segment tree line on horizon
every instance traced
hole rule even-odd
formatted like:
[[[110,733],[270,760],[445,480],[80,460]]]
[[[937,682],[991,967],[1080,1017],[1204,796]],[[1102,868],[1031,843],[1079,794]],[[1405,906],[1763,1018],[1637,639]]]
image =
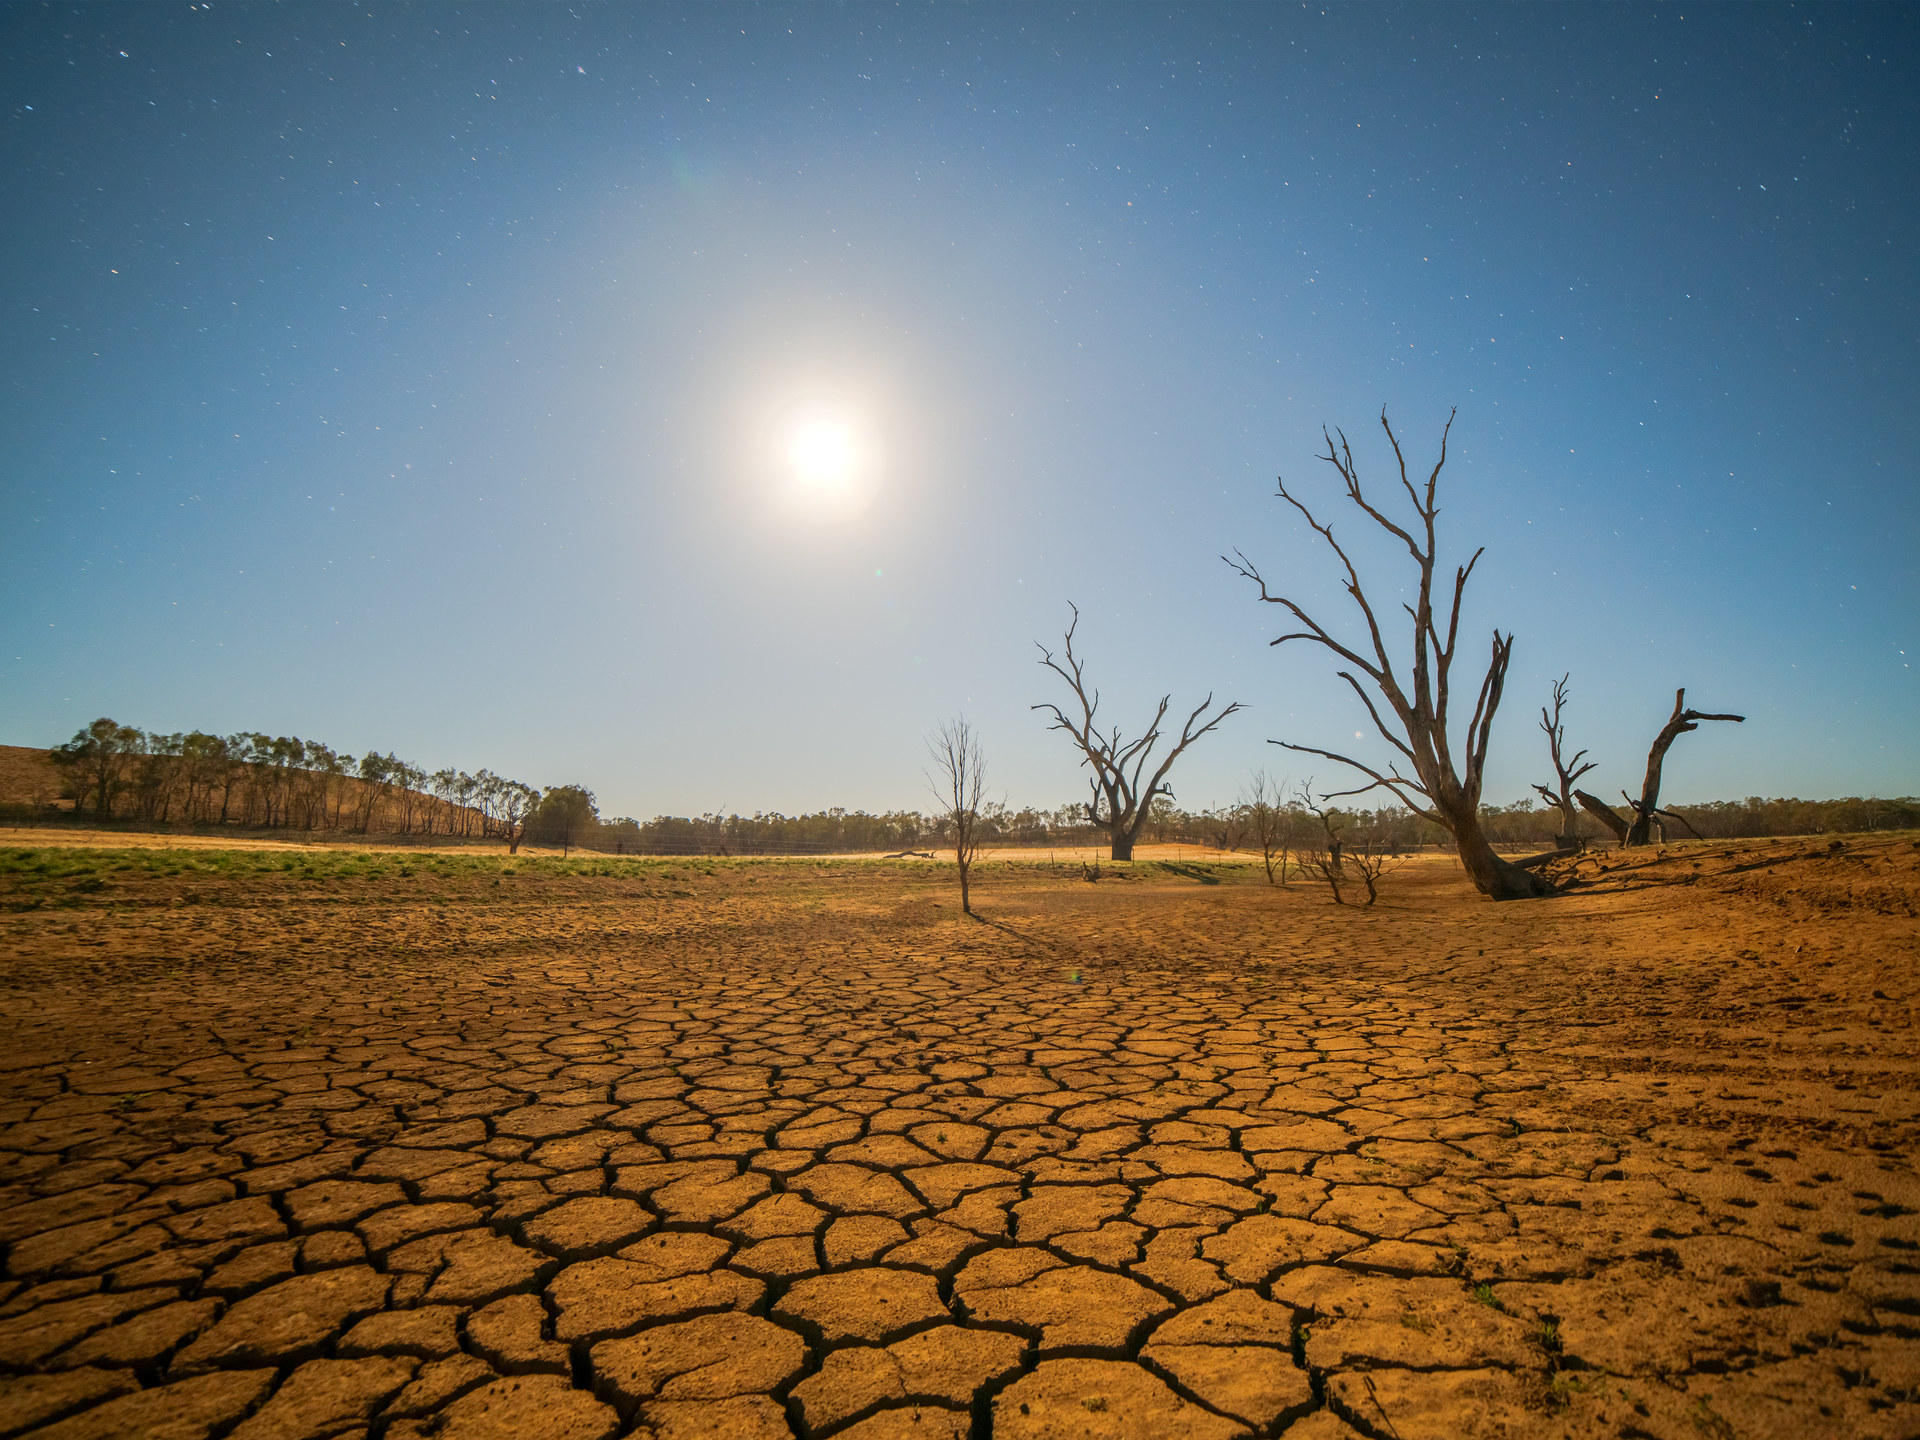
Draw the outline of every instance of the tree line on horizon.
[[[149,732],[102,716],[47,753],[76,812],[98,820],[173,825],[494,839],[516,845],[548,796],[536,788],[483,769],[473,774],[450,768],[429,772],[392,754],[370,751],[358,758],[317,741],[261,733]]]
[[[626,854],[890,853],[944,846],[951,840],[952,816],[905,809],[881,812],[833,807],[815,812],[602,818],[593,791],[579,784],[538,789],[484,770],[427,770],[386,752],[357,757],[299,737],[148,732],[103,717],[48,752],[75,813],[103,821],[170,826],[280,830],[552,844]],[[1815,800],[1754,797],[1687,806],[1676,812],[1703,838],[1729,838],[1920,828],[1920,798]],[[1109,837],[1080,801],[1047,808],[989,802],[979,807],[978,838],[987,847],[1085,847]],[[1258,806],[1247,795],[1214,809],[1184,810],[1161,794],[1148,805],[1141,839],[1225,851],[1257,848]],[[1446,843],[1445,830],[1407,809],[1348,807],[1327,813],[1351,845],[1392,852]],[[1528,798],[1505,806],[1481,805],[1481,828],[1494,844],[1552,844],[1562,831],[1560,809]],[[1305,835],[1321,830],[1323,822],[1294,799],[1275,802],[1283,833]],[[1585,838],[1603,838],[1601,823],[1582,816]],[[46,812],[53,795],[11,808]]]

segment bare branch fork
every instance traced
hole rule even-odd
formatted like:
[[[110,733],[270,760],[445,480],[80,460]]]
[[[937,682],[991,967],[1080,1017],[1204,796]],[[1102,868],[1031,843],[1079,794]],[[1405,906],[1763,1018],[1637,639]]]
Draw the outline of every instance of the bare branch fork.
[[[1574,786],[1580,777],[1596,767],[1596,762],[1581,763],[1587,752],[1584,748],[1568,759],[1563,758],[1565,731],[1562,714],[1567,697],[1570,675],[1565,674],[1553,684],[1551,713],[1543,705],[1539,726],[1548,737],[1551,761],[1557,778],[1553,788],[1536,783],[1532,787],[1552,806],[1561,812],[1561,835],[1557,838],[1561,849],[1576,848],[1580,843],[1576,834],[1577,813]]]
[[[1623,819],[1615,808],[1585,790],[1573,790],[1573,798],[1606,827],[1624,848],[1650,844],[1656,819],[1673,819],[1699,838],[1699,833],[1683,815],[1658,805],[1665,755],[1680,735],[1697,729],[1700,722],[1712,721],[1742,723],[1745,717],[1735,714],[1702,712],[1684,708],[1685,689],[1677,689],[1673,713],[1651,745],[1641,794],[1637,799],[1622,789],[1622,794],[1633,820]]]
[[[1318,822],[1322,838],[1316,842],[1309,842],[1301,851],[1302,872],[1326,882],[1336,906],[1347,904],[1345,893],[1356,879],[1366,894],[1361,907],[1371,907],[1378,899],[1378,881],[1392,866],[1388,857],[1369,844],[1352,851],[1345,846],[1338,812],[1330,812],[1313,800],[1313,779],[1309,778],[1299,789],[1296,803]],[[1322,800],[1334,797],[1323,794]]]
[[[1239,807],[1260,847],[1268,884],[1286,886],[1293,838],[1286,809],[1286,780],[1275,782],[1265,770],[1257,770],[1250,778]]]
[[[940,726],[926,741],[935,766],[927,779],[948,823],[956,861],[963,913],[972,917],[970,875],[979,851],[979,824],[985,795],[986,767],[979,735],[963,715],[957,715]]]
[[[1661,809],[1658,804],[1664,760],[1668,750],[1681,734],[1696,730],[1701,722],[1709,721],[1743,723],[1745,717],[1737,714],[1710,713],[1684,708],[1685,691],[1683,687],[1676,691],[1674,710],[1667,723],[1658,734],[1650,750],[1641,796],[1637,800],[1621,792],[1636,816],[1624,839],[1624,844],[1631,846],[1649,844],[1654,819],[1664,814],[1691,828],[1682,816]]]
[[[1347,499],[1373,523],[1404,546],[1419,576],[1416,603],[1402,606],[1412,623],[1412,653],[1404,673],[1395,666],[1379,615],[1368,596],[1354,560],[1332,527],[1278,480],[1278,492],[1333,553],[1344,573],[1344,586],[1368,635],[1364,645],[1348,644],[1288,596],[1273,591],[1256,565],[1240,550],[1222,560],[1257,586],[1261,602],[1280,605],[1300,627],[1272,640],[1274,647],[1303,639],[1331,652],[1349,667],[1336,672],[1359,697],[1377,733],[1397,756],[1385,771],[1338,752],[1282,741],[1284,747],[1336,761],[1365,777],[1367,783],[1326,797],[1357,795],[1382,788],[1419,815],[1449,830],[1467,871],[1483,894],[1499,899],[1556,893],[1550,883],[1497,857],[1481,832],[1478,809],[1493,721],[1501,699],[1514,637],[1494,629],[1490,657],[1465,734],[1464,764],[1456,763],[1449,727],[1452,675],[1465,587],[1485,548],[1478,548],[1436,595],[1438,479],[1446,460],[1453,412],[1443,428],[1437,461],[1422,485],[1410,478],[1404,453],[1383,409],[1380,422],[1397,464],[1399,482],[1416,518],[1409,525],[1398,522],[1367,496],[1345,432],[1322,430],[1328,449],[1319,457],[1339,474]]]
[[[1128,742],[1117,725],[1103,732],[1096,719],[1100,695],[1085,682],[1084,661],[1073,652],[1079,612],[1070,602],[1073,617],[1064,634],[1064,654],[1059,657],[1040,644],[1041,664],[1062,678],[1073,692],[1075,714],[1050,701],[1029,707],[1054,717],[1049,729],[1065,731],[1073,740],[1091,774],[1089,778],[1091,798],[1085,809],[1090,823],[1109,831],[1113,859],[1129,859],[1154,798],[1174,795],[1167,778],[1176,760],[1193,744],[1245,705],[1235,701],[1201,723],[1214,702],[1211,693],[1185,717],[1177,740],[1142,786],[1152,752],[1163,737],[1162,728],[1172,698],[1163,694],[1145,732]]]

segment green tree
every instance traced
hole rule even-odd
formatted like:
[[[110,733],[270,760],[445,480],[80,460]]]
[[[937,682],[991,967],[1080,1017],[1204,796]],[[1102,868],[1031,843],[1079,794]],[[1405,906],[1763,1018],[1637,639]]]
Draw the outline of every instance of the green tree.
[[[597,823],[597,801],[592,791],[579,784],[554,787],[544,795],[526,828],[529,838],[560,844],[564,853],[580,842]]]
[[[179,753],[185,790],[184,817],[188,823],[202,823],[212,818],[211,796],[217,787],[223,792],[221,819],[225,818],[225,793],[229,786],[231,759],[228,743],[224,738],[196,730],[183,735]]]
[[[398,781],[404,766],[390,753],[385,755],[369,750],[355,765],[355,774],[361,783],[357,797],[355,828],[364,835],[370,831],[375,813]]]
[[[77,803],[84,806],[90,795],[95,815],[111,819],[115,795],[124,782],[133,756],[139,752],[144,736],[138,729],[101,717],[76,733],[70,741],[51,750],[53,761],[69,774]]]
[[[537,789],[514,781],[501,781],[495,798],[496,814],[504,837],[508,842],[510,854],[516,854],[524,837],[529,821],[542,804],[542,793]],[[589,806],[593,798],[588,795]]]

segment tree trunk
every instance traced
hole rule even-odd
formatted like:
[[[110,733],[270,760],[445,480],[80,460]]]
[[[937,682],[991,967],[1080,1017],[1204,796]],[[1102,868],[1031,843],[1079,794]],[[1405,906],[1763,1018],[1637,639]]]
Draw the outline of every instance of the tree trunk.
[[[1455,819],[1454,835],[1457,852],[1464,867],[1478,890],[1492,900],[1551,897],[1559,893],[1558,888],[1546,879],[1495,854],[1480,828],[1477,815]]]
[[[1135,838],[1132,834],[1117,833],[1113,834],[1111,846],[1111,859],[1118,860],[1132,861]]]
[[[1575,790],[1574,795],[1581,805],[1610,831],[1617,842],[1626,843],[1629,830],[1628,824],[1620,818],[1613,808],[1587,792]]]
[[[1657,823],[1658,801],[1665,755],[1679,735],[1697,730],[1699,721],[1708,720],[1742,723],[1744,717],[1732,714],[1712,714],[1684,708],[1685,689],[1677,690],[1672,716],[1656,737],[1650,751],[1640,799],[1632,804],[1636,815],[1622,842],[1625,847],[1642,846],[1651,843],[1653,831],[1657,828],[1664,843],[1664,828]]]
[[[1581,845],[1577,833],[1577,809],[1569,797],[1558,804],[1562,818],[1561,832],[1556,841],[1557,847],[1563,849],[1577,849]]]

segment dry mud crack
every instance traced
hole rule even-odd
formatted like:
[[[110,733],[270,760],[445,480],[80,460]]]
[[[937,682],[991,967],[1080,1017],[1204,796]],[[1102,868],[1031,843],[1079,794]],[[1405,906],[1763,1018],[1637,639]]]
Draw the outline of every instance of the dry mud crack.
[[[590,877],[479,870],[423,892],[265,878],[132,877],[64,908],[20,908],[0,922],[0,1437],[413,1437],[1188,1437],[1911,1436],[1920,1433],[1920,1186],[1915,1183],[1916,846],[1908,838],[1676,849],[1582,866],[1583,889],[1556,902],[1487,906],[1443,863],[1412,864],[1365,913],[1245,875],[1213,887],[1143,866],[1129,882],[1090,886],[1041,865],[986,867],[981,925],[956,918],[931,866],[643,865]]]

